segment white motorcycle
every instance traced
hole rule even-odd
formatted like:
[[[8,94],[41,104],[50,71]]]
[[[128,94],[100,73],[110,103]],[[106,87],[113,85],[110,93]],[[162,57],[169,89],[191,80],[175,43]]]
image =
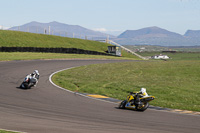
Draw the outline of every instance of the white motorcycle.
[[[29,75],[27,75],[22,83],[21,82],[20,88],[25,89],[29,89],[34,86],[36,86],[36,85],[38,81],[38,79],[33,77]]]

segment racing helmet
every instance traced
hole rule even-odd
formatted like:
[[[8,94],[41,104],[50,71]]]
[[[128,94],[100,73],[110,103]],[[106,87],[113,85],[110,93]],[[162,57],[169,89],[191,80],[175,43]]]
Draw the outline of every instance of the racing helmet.
[[[34,70],[35,73],[39,75],[39,74],[38,70]]]
[[[146,90],[146,88],[141,88],[141,91],[143,95],[147,95]]]
[[[39,74],[38,70],[33,70],[35,71],[31,74],[34,75],[39,75]]]

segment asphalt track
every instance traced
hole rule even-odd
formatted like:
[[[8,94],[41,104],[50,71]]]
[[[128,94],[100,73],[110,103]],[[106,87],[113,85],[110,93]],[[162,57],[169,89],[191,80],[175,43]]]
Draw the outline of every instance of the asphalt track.
[[[49,82],[49,77],[52,73],[61,69],[91,64],[104,63],[111,63],[119,61],[103,60],[36,60],[32,61],[20,61],[0,62],[0,129],[5,129],[33,133],[130,133],[148,133],[200,133],[200,116],[182,114],[148,109],[144,112],[138,112],[130,110],[124,110],[118,109],[116,104],[109,103],[88,98],[58,89]],[[39,82],[37,87],[27,90],[19,89],[18,87],[22,81],[25,75],[33,71],[34,69],[38,69],[41,75]]]

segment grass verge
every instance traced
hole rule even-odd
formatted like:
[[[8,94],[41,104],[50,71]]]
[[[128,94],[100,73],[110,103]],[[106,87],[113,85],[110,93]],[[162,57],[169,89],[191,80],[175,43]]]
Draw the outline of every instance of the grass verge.
[[[126,57],[120,57],[110,56],[94,55],[77,54],[67,54],[51,53],[38,53],[22,52],[0,52],[0,61],[4,61],[19,60],[25,60],[42,59],[77,59],[81,58],[82,59],[115,59],[132,60],[140,60],[140,59],[136,57],[134,59],[132,55],[132,58]]]
[[[200,111],[200,96],[200,71],[199,67],[200,65],[200,61],[178,61],[163,61],[141,62],[113,63],[111,64],[103,64],[84,66],[72,69],[58,73],[53,76],[53,81],[58,85],[64,88],[74,91],[83,92],[93,94],[99,94],[119,99],[124,99],[130,91],[139,91],[141,87],[147,88],[148,94],[153,95],[157,98],[149,104],[151,105],[170,108],[188,110],[196,111]]]

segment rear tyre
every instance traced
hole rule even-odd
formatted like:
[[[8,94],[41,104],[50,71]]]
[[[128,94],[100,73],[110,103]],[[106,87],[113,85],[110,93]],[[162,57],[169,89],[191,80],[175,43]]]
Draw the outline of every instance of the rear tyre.
[[[119,105],[119,109],[125,109],[125,106],[127,101],[126,100],[122,101]]]
[[[137,108],[137,111],[144,111],[149,107],[149,103],[147,102],[143,104],[145,105],[141,108]]]
[[[24,88],[25,89],[29,89],[30,88],[29,84],[25,82],[24,84],[23,82]]]

